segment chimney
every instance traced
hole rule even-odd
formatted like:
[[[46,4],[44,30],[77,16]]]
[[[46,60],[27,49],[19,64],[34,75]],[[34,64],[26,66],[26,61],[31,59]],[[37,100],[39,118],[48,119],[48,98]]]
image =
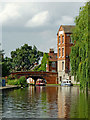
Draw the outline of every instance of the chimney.
[[[49,51],[49,53],[54,53],[54,49],[52,48],[50,48]]]

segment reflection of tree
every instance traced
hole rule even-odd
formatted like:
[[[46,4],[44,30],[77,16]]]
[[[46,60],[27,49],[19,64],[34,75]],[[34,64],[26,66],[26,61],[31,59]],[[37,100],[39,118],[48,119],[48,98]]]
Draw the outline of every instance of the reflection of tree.
[[[80,95],[75,98],[77,99],[72,99],[71,109],[70,112],[70,118],[88,118],[88,104],[89,104],[86,96],[85,93],[81,93],[80,91]],[[75,115],[75,113],[76,113],[76,114]]]
[[[27,88],[19,89],[15,90],[6,92],[3,93],[4,98],[5,99],[3,100],[8,99],[7,102],[8,103],[4,102],[2,103],[6,103],[2,105],[4,106],[3,107],[5,108],[2,110],[7,112],[8,111],[10,106],[12,106],[13,112],[12,110],[10,114],[12,115],[13,114],[17,114],[17,117],[22,114],[26,115],[23,117],[31,115],[29,116],[32,117],[30,116],[36,117],[38,116],[39,118],[42,114],[43,112],[43,116],[42,117],[46,115],[46,108],[47,110],[46,103],[46,92],[45,87],[42,87],[42,88],[38,86],[36,86],[36,90],[35,91],[35,86],[31,86]],[[6,104],[7,104],[7,109],[5,105]]]
[[[35,108],[37,104],[35,103],[39,100],[35,100],[40,98],[38,96],[36,99],[34,92],[34,88],[32,88],[33,93],[32,93],[31,97],[29,94],[27,89],[29,88],[23,88],[25,89],[21,89],[10,91],[8,91],[8,96],[7,97],[11,99],[9,100],[11,100],[14,107],[14,109],[15,107],[17,112],[19,108],[20,109],[22,110],[20,111],[27,109],[33,110],[33,108]],[[5,93],[4,94],[5,96]]]

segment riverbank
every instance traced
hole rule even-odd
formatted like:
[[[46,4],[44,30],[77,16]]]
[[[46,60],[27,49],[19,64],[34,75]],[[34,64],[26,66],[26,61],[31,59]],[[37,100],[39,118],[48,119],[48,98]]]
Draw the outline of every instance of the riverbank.
[[[3,87],[0,87],[0,90],[13,89],[20,88],[16,85],[7,85]]]

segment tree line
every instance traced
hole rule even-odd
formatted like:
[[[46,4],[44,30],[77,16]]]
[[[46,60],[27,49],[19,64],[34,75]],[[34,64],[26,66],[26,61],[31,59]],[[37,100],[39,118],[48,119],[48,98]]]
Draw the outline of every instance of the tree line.
[[[15,51],[11,51],[11,58],[9,57],[2,58],[2,76],[7,76],[10,72],[21,71],[27,71],[31,69],[35,64],[36,63],[37,65],[40,59],[40,57],[44,56],[43,55],[43,52],[39,51],[36,46],[32,46],[34,47],[27,45],[29,44],[24,44],[24,45],[19,48],[18,47]]]
[[[78,15],[75,19],[75,30],[74,28],[72,36],[73,42],[76,41],[76,43],[71,49],[70,59],[71,67],[71,71],[72,75],[74,75],[76,81],[80,81],[80,85],[82,89],[83,88],[90,86],[89,72],[90,68],[89,55],[89,46],[88,31],[90,22],[88,20],[88,12],[90,5],[89,1],[85,6],[81,7],[79,13],[79,17]]]

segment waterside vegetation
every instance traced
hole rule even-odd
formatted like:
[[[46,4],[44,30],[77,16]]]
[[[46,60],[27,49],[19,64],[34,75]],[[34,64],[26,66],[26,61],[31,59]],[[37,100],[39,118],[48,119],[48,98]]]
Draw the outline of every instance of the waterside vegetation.
[[[12,85],[16,85],[20,87],[25,87],[29,84],[27,84],[25,76],[21,76],[20,78],[16,78],[12,79],[8,78],[7,80],[7,84]]]
[[[72,36],[73,42],[76,41],[75,45],[71,48],[70,60],[71,64],[71,70],[73,76],[74,74],[75,80],[80,82],[80,87],[84,89],[87,87],[90,87],[89,74],[90,65],[89,65],[88,50],[89,52],[88,45],[89,40],[88,37],[88,11],[89,3],[86,4],[86,5],[80,8],[79,16],[76,17],[75,22],[76,26],[75,24],[75,30],[74,28]]]

